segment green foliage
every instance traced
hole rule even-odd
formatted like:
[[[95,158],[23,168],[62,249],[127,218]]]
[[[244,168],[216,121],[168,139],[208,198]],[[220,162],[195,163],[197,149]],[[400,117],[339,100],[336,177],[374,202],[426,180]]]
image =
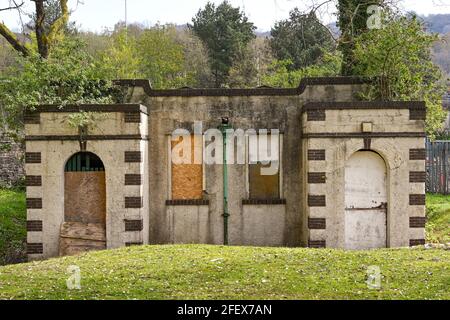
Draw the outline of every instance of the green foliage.
[[[438,67],[433,64],[431,54],[431,46],[437,38],[433,35],[426,33],[421,23],[414,17],[393,17],[382,29],[371,30],[359,36],[355,41],[355,47],[354,54],[356,62],[355,69],[356,74],[363,76],[382,76],[380,83],[372,87],[365,97],[366,99],[405,100],[422,100],[427,102],[427,131],[431,138],[440,129],[446,113],[442,110],[442,97],[445,91],[442,75]]]
[[[389,0],[337,0],[338,18],[337,24],[341,32],[341,36],[339,40],[339,48],[343,55],[343,60],[341,74],[345,76],[359,75],[357,70],[355,70],[356,64],[354,54],[355,38],[363,34],[368,30],[367,25],[370,14],[368,12],[369,6],[376,5],[383,6]]]
[[[289,60],[293,63],[289,66],[289,70],[297,70],[319,63],[325,51],[330,51],[334,46],[334,41],[329,31],[318,19],[314,13],[304,14],[296,8],[290,12],[289,19],[277,22],[271,31],[271,37],[270,44],[275,56],[279,60]]]
[[[337,53],[325,53],[319,63],[300,70],[292,70],[293,62],[289,60],[280,61],[276,60],[272,63],[271,67],[268,72],[263,78],[263,84],[274,87],[297,87],[300,83],[301,79],[308,77],[337,76],[340,71],[342,59],[341,55]]]
[[[137,41],[134,36],[128,35],[128,31],[125,29],[121,29],[117,32],[112,34],[109,38],[109,43],[107,49],[100,53],[101,64],[104,69],[104,77],[108,79],[131,79],[140,78],[143,76],[140,69],[142,58],[139,54],[137,48]]]
[[[341,300],[358,299],[402,299],[437,299],[448,300],[450,296],[448,266],[450,262],[449,251],[413,248],[354,251],[335,250],[327,249],[232,247],[197,245],[165,245],[161,246],[140,246],[88,253],[76,256],[59,258],[19,265],[0,267],[0,299],[145,299],[219,299],[257,300],[262,299],[337,299]],[[71,265],[77,265],[81,271],[81,290],[68,290],[66,281],[70,274],[66,269]],[[368,278],[367,269],[373,265],[379,266],[382,274],[380,290],[369,289],[366,282]]]
[[[0,189],[0,265],[26,261],[25,245],[26,239],[26,219],[25,192],[17,190]]]
[[[250,41],[255,38],[254,31],[256,28],[239,8],[233,8],[226,0],[217,7],[212,3],[208,2],[204,9],[199,11],[192,21],[194,23],[188,27],[203,41],[208,50],[210,63],[212,72],[215,79],[215,86],[218,87],[224,86],[227,82],[230,70],[235,59],[240,59]]]
[[[427,218],[426,231],[427,241],[435,243],[450,243],[450,195],[428,194],[426,200],[427,213],[426,214]]]
[[[98,103],[110,103],[114,98],[114,91],[111,83],[102,79],[102,70],[93,58],[85,52],[83,43],[75,38],[66,38],[66,40],[55,45],[52,49],[48,59],[42,59],[36,52],[27,57],[18,57],[18,66],[13,67],[6,72],[6,79],[0,82],[0,106],[6,118],[7,129],[15,133],[21,132],[23,126],[22,119],[22,113],[25,108],[34,109],[37,105],[46,104],[54,104],[62,106],[69,104]]]
[[[195,86],[208,72],[202,50],[202,44],[187,33],[178,32],[173,25],[157,25],[148,29],[140,29],[136,27],[133,33],[126,29],[120,27],[111,35],[108,47],[101,55],[101,61],[104,77],[108,79],[130,79],[141,78],[150,79],[153,89],[162,89],[177,88],[185,86]]]
[[[184,68],[185,64],[184,48],[176,40],[176,29],[172,26],[160,26],[158,25],[150,29],[145,30],[138,40],[138,46],[139,56],[141,60],[141,72],[145,78],[151,79],[152,87],[156,89],[165,88],[175,88],[185,86],[192,81],[193,75],[185,72]]]

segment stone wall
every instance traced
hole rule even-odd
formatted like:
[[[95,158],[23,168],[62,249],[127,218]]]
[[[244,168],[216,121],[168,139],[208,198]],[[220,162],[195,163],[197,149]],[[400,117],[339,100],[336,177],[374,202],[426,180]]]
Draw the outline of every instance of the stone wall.
[[[0,187],[5,186],[13,186],[18,185],[23,178],[24,174],[24,168],[23,159],[24,151],[21,144],[15,142],[0,133]]]

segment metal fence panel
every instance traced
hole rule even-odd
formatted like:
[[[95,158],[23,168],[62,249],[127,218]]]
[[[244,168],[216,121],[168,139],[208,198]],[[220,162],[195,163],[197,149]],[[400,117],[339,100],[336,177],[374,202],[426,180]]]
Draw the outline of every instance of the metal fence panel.
[[[427,139],[426,146],[427,151],[426,168],[427,175],[426,186],[427,192],[433,193],[450,194],[450,140],[439,141],[431,142]]]

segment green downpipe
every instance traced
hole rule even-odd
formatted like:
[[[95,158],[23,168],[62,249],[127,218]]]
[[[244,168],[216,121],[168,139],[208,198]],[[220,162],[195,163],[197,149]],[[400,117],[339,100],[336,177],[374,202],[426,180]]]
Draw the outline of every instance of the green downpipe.
[[[227,147],[226,130],[231,128],[228,122],[228,118],[223,118],[222,121],[221,129],[223,140],[223,197],[224,207],[223,214],[224,240],[223,238],[224,245],[228,245],[228,220],[230,215],[228,209],[228,179],[227,156],[226,158],[227,151]]]

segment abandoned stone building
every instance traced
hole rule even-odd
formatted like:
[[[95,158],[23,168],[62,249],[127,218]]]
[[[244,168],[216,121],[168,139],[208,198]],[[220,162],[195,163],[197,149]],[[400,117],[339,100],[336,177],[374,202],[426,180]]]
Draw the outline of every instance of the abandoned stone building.
[[[339,77],[304,79],[298,88],[288,89],[264,87],[252,89],[199,89],[153,90],[147,80],[125,80],[116,82],[126,90],[126,103],[113,105],[43,106],[25,114],[28,253],[31,260],[89,250],[143,244],[195,243],[263,246],[294,246],[360,249],[410,246],[424,243],[425,207],[425,104],[421,102],[360,102],[356,95],[368,84],[365,79]],[[173,149],[177,144],[172,136],[175,129],[186,129],[192,132],[195,121],[203,124],[201,135],[192,135],[192,140],[205,141],[205,131],[210,128],[259,129],[277,129],[279,169],[272,175],[262,175],[263,163],[251,161],[248,138],[245,143],[245,162],[237,164],[225,163],[207,164],[203,161],[187,164],[171,161]],[[95,124],[84,133],[68,124],[69,115],[83,111],[92,111],[99,115]],[[205,143],[193,144],[192,153],[205,153]]]

